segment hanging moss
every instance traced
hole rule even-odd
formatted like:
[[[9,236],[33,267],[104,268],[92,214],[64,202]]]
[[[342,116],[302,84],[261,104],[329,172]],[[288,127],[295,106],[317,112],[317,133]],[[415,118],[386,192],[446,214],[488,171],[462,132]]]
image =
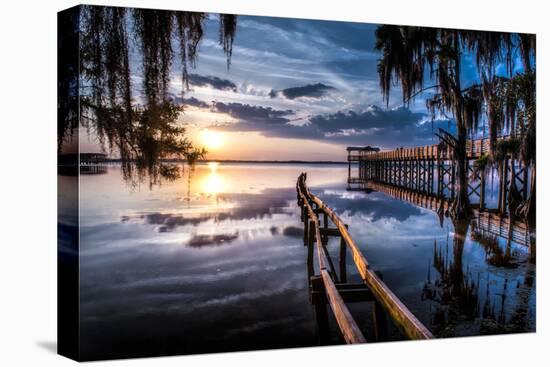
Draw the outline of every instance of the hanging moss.
[[[95,6],[82,6],[81,22],[80,63],[82,82],[80,96],[81,115],[80,120],[84,127],[94,131],[104,149],[120,154],[124,176],[133,186],[148,177],[150,184],[160,184],[160,178],[173,179],[178,176],[177,167],[163,164],[164,158],[180,158],[193,161],[204,157],[205,151],[196,149],[185,137],[185,130],[175,123],[183,109],[172,101],[168,91],[173,61],[176,56],[172,41],[177,39],[184,88],[188,86],[188,69],[195,66],[199,44],[203,37],[206,14],[200,13],[142,9],[127,11],[123,8]],[[231,56],[237,21],[234,15],[222,15],[220,25],[220,41],[228,58],[228,67]],[[131,85],[129,52],[131,42],[137,46],[143,81],[141,87]]]
[[[534,36],[499,32],[467,31],[460,30],[382,25],[376,29],[376,48],[382,53],[378,65],[379,80],[384,98],[388,104],[391,87],[398,82],[401,86],[403,103],[408,104],[417,95],[429,89],[436,91],[426,101],[426,107],[434,119],[438,113],[444,115],[451,113],[457,125],[457,135],[455,141],[446,136],[443,140],[453,148],[453,159],[457,160],[458,174],[458,194],[452,206],[452,212],[455,217],[463,217],[468,210],[467,173],[465,162],[465,149],[467,134],[472,135],[478,131],[480,121],[485,114],[489,126],[490,154],[495,153],[498,137],[506,131],[513,136],[520,135],[523,142],[521,150],[524,161],[534,154],[534,150],[529,148],[528,142],[534,144],[535,115],[534,76],[532,70],[535,48]],[[461,54],[466,51],[474,54],[482,83],[463,87],[461,81]],[[526,73],[518,75],[512,75],[515,69],[516,59],[515,52],[519,47]],[[496,76],[497,66],[502,62],[506,64],[509,77]],[[431,80],[434,84],[425,88],[425,80]]]
[[[227,67],[229,68],[231,60],[232,53],[232,49],[237,27],[237,16],[229,14],[220,14],[220,21],[219,42],[223,47],[223,49],[227,56]]]

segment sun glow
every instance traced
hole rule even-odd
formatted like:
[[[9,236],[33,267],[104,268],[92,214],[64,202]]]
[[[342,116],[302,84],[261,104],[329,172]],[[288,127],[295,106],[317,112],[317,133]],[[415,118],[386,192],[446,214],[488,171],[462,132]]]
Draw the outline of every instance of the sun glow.
[[[226,187],[226,183],[223,177],[217,172],[219,164],[218,162],[209,162],[208,165],[210,171],[203,179],[201,183],[201,189],[202,193],[215,197],[216,195],[225,191]]]
[[[206,130],[202,130],[200,138],[203,145],[209,150],[215,150],[221,148],[223,145],[225,140],[224,136],[222,132],[205,129]]]
[[[210,162],[209,161],[208,166],[211,172],[215,172],[216,171],[218,166],[219,166],[219,163],[217,162]]]
[[[201,185],[202,191],[205,194],[214,196],[221,193],[225,191],[225,182],[222,176],[221,176],[215,172],[211,172],[208,176],[206,176]]]

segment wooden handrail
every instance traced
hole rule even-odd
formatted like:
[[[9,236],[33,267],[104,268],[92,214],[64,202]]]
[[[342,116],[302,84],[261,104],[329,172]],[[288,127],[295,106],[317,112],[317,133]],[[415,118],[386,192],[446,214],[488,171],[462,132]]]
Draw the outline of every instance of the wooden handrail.
[[[402,333],[410,339],[430,339],[434,337],[431,333],[410,311],[388,287],[370,267],[366,259],[349,233],[344,223],[331,208],[326,205],[322,200],[310,192],[306,184],[306,175],[302,173],[299,177],[297,187],[301,195],[310,210],[309,201],[314,202],[321,211],[328,216],[340,232],[342,238],[350,250],[355,264],[363,281],[373,294],[376,299],[390,316]],[[317,241],[320,241],[320,234],[316,233]],[[318,228],[318,218],[316,227]]]
[[[432,145],[404,148],[403,147],[391,150],[381,151],[370,151],[352,150],[348,151],[348,161],[363,160],[369,161],[386,160],[408,160],[450,158],[450,148],[446,147],[441,151],[437,143]],[[488,138],[479,138],[481,139],[467,140],[465,150],[469,158],[477,158],[488,152],[489,146],[489,142]],[[510,139],[509,135],[498,136],[497,141]]]
[[[339,293],[327,269],[328,262],[323,247],[318,218],[306,197],[299,186],[297,185],[298,194],[307,210],[309,220],[314,224],[316,245],[319,262],[320,271],[326,294],[327,299],[346,342],[350,344],[366,343],[366,340]]]

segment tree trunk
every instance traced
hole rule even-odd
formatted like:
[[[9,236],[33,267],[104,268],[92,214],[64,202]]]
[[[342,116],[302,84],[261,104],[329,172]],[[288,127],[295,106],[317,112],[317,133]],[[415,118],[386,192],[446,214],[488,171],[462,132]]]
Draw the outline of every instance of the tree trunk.
[[[530,224],[535,224],[536,220],[536,166],[534,161],[531,166],[530,183],[530,187],[529,196],[527,200],[521,208],[519,215]]]
[[[470,218],[471,212],[468,194],[468,161],[466,151],[467,128],[463,113],[464,109],[464,102],[461,89],[460,70],[460,56],[459,48],[460,43],[458,34],[455,34],[454,47],[456,52],[454,56],[455,73],[454,76],[454,113],[457,126],[457,143],[454,150],[455,158],[457,165],[458,186],[456,190],[456,196],[452,207],[451,214],[455,220]]]
[[[469,220],[465,219],[453,219],[454,232],[453,239],[453,257],[452,266],[450,270],[451,283],[453,288],[452,291],[452,296],[460,298],[464,283],[463,260],[462,262],[465,241],[469,225]]]
[[[516,217],[516,211],[519,206],[521,202],[521,195],[518,190],[516,185],[515,162],[515,155],[513,152],[510,159],[510,187],[508,193],[508,205],[509,215],[512,220]]]
[[[457,138],[458,142],[454,149],[457,171],[457,179],[456,196],[452,206],[451,214],[454,219],[465,219],[469,217],[471,213],[471,211],[468,194],[468,176],[466,148],[466,139],[467,135],[465,127],[458,127],[458,136]]]

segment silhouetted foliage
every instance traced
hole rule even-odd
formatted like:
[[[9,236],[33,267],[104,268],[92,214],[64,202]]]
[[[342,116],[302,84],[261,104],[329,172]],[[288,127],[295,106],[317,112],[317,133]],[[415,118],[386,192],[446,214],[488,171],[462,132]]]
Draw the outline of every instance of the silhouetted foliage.
[[[527,147],[535,142],[535,75],[533,68],[535,49],[535,35],[479,31],[465,31],[449,29],[385,25],[377,28],[376,35],[376,48],[382,52],[378,65],[380,84],[384,98],[388,103],[391,89],[395,81],[401,84],[403,102],[408,104],[417,95],[429,89],[434,89],[436,93],[426,99],[426,106],[434,118],[438,114],[452,113],[457,126],[457,137],[446,134],[442,139],[453,148],[454,158],[457,163],[458,193],[451,209],[452,215],[458,218],[467,216],[469,210],[467,164],[465,150],[467,134],[477,132],[481,118],[485,115],[489,124],[490,149],[492,154],[496,145],[497,135],[505,129],[514,135],[519,128],[524,143],[521,150],[524,161],[534,163],[534,150]],[[474,54],[481,82],[463,88],[461,78],[462,56],[467,51]],[[518,49],[522,59],[524,74],[514,74],[516,54]],[[506,63],[507,76],[497,75],[496,70],[500,63]],[[434,81],[434,85],[425,88],[426,81]]]
[[[79,45],[79,22],[80,12],[75,8],[58,14],[58,26],[59,34],[63,36],[58,37],[58,82],[57,86],[58,90],[58,114],[57,119],[58,133],[58,151],[61,151],[62,144],[72,137],[79,121],[78,112],[79,82],[79,56],[76,51]]]
[[[60,105],[60,150],[64,135],[78,125],[78,118],[82,125],[97,136],[103,149],[119,154],[123,163],[124,177],[133,184],[141,182],[148,176],[150,184],[160,183],[161,178],[174,179],[180,176],[176,166],[167,167],[162,160],[168,158],[180,158],[192,162],[204,156],[206,151],[195,149],[185,137],[185,129],[176,122],[183,109],[170,98],[169,85],[174,57],[179,57],[182,67],[181,72],[183,84],[182,94],[188,86],[188,70],[195,66],[199,44],[204,34],[204,22],[207,15],[202,13],[92,6],[81,6],[79,15],[75,22],[80,38],[80,56],[80,80],[76,71],[80,85],[75,95],[80,94],[80,109],[68,111]],[[220,42],[230,62],[237,21],[236,16],[221,14],[220,19]],[[135,69],[139,71],[142,81],[141,87],[133,85],[131,75]],[[71,87],[69,82],[58,87],[66,89]],[[177,40],[177,48],[173,48],[173,40]],[[136,49],[136,57],[130,52]]]

